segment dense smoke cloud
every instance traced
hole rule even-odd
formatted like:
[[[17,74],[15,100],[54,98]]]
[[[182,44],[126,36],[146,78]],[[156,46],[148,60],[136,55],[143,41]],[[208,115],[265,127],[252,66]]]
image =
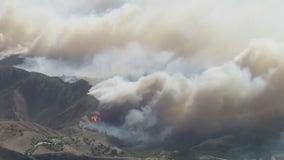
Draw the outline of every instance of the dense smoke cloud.
[[[135,131],[140,131],[148,135],[160,137],[165,131],[170,129],[171,135],[188,133],[191,134],[207,136],[219,134],[224,134],[228,132],[243,132],[246,130],[257,130],[263,132],[280,133],[283,129],[281,122],[284,118],[283,101],[282,97],[284,90],[282,82],[284,74],[283,69],[283,61],[284,45],[270,40],[260,40],[254,42],[242,53],[232,61],[226,63],[220,66],[207,69],[199,75],[192,77],[187,77],[181,74],[155,73],[141,78],[136,81],[132,81],[119,77],[112,78],[99,83],[92,89],[90,93],[99,99],[101,103],[100,113],[105,114],[106,121],[113,122],[120,122],[115,124]]]
[[[283,79],[284,75],[283,64],[284,45],[279,42],[284,41],[283,22],[283,1],[253,0],[249,1],[229,0],[180,0],[176,1],[156,0],[86,0],[82,2],[72,1],[41,1],[29,0],[24,2],[17,0],[11,1],[5,0],[0,2],[0,56],[16,53],[23,53],[27,55],[25,63],[17,66],[32,71],[36,71],[56,76],[71,75],[89,80],[94,86],[89,93],[101,101],[99,111],[103,117],[105,122],[96,128],[102,132],[106,131],[123,139],[128,138],[144,137],[141,141],[159,140],[174,135],[185,134],[212,135],[235,131],[235,132],[249,129],[264,132],[280,132],[283,128],[282,121],[284,117],[282,108],[284,91]],[[260,39],[266,37],[271,39]]]
[[[113,76],[114,75],[118,75],[126,77],[126,78],[135,79],[141,76],[160,71],[164,71],[170,73],[183,72],[183,74],[189,75],[196,74],[201,69],[196,66],[190,61],[185,60],[179,57],[175,57],[173,52],[162,51],[162,52],[155,51],[147,47],[139,45],[138,43],[131,43],[121,48],[114,48],[103,51],[97,54],[90,58],[89,63],[79,65],[71,63],[71,62],[61,58],[54,59],[41,56],[29,57],[25,58],[25,63],[17,66],[18,67],[31,71],[41,72],[53,76],[75,76],[79,78],[87,78],[94,81],[105,79]]]
[[[56,2],[59,6],[57,7],[64,8],[70,13],[74,12],[78,12],[82,14],[91,13],[89,12],[101,13],[120,7],[124,2],[128,2],[125,0],[80,0],[82,1],[72,0],[65,1],[63,0],[57,0],[57,2]]]
[[[56,2],[44,1],[40,3],[31,0],[24,2],[16,1],[2,1],[0,19],[1,41],[3,41],[1,47],[2,53],[20,46],[26,48],[27,52],[31,54],[57,57],[59,56],[73,60],[78,62],[102,51],[113,47],[118,48],[123,47],[129,43],[136,42],[159,51],[169,51],[182,56],[191,58],[193,56],[208,56],[212,59],[209,61],[198,61],[199,65],[211,66],[233,57],[238,53],[253,39],[263,37],[273,38],[279,40],[283,40],[283,24],[279,23],[279,20],[283,19],[282,8],[280,7],[283,2],[279,0],[273,1],[251,1],[247,2],[231,0],[227,1],[211,1],[207,0],[195,1],[180,0],[177,2],[157,0],[153,1],[148,0],[126,1],[92,1],[86,0],[82,2],[68,1],[58,1]],[[87,11],[92,7],[96,10],[106,10],[102,13],[90,12],[82,14],[81,11]],[[72,9],[72,6],[78,6],[78,9]]]

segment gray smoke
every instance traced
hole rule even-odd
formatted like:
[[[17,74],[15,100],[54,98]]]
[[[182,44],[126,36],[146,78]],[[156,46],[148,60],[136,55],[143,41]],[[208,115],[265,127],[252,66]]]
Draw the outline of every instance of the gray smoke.
[[[172,52],[177,56],[184,58],[196,60],[195,64],[201,66],[213,66],[217,64],[221,64],[237,55],[251,40],[263,37],[267,37],[282,41],[284,36],[282,20],[283,18],[282,9],[283,1],[278,0],[272,1],[264,0],[258,1],[212,0],[180,0],[176,2],[160,0],[125,0],[119,1],[109,0],[105,1],[97,0],[92,1],[88,0],[78,2],[73,0],[69,1],[61,1],[52,2],[45,0],[40,2],[33,0],[22,1],[16,0],[11,1],[5,0],[0,2],[0,42],[0,52],[4,53],[9,52],[22,52],[35,55],[40,55],[50,57],[60,57],[79,63],[105,50],[113,48],[122,48],[127,44],[135,42],[140,44],[144,47],[151,48],[159,52],[164,51]],[[102,13],[93,12],[81,13],[92,9],[97,10],[107,10]],[[211,60],[203,61],[204,56]]]
[[[250,129],[262,132],[272,132],[277,133],[283,131],[283,100],[284,90],[283,79],[284,75],[283,62],[284,45],[283,18],[283,1],[279,0],[240,1],[234,0],[180,0],[176,1],[164,0],[98,0],[94,1],[86,0],[79,2],[73,0],[69,1],[42,1],[28,0],[24,2],[19,0],[2,0],[0,4],[0,56],[18,53],[28,54],[25,63],[18,66],[27,70],[40,72],[55,76],[73,76],[89,80],[94,86],[89,93],[99,99],[100,103],[99,111],[103,117],[105,123],[93,127],[98,130],[125,139],[122,135],[127,135],[133,139],[140,136],[147,137],[140,141],[160,140],[178,134],[189,135],[194,134],[207,136]]]
[[[193,77],[187,77],[180,73],[176,74],[170,74],[163,72],[151,74],[132,81],[119,77],[111,78],[97,84],[89,93],[98,98],[101,103],[101,111],[102,115],[106,114],[106,121],[110,118],[121,122],[116,125],[135,131],[141,131],[149,135],[160,137],[167,130],[172,132],[166,136],[183,133],[194,134],[209,136],[225,133],[231,131],[239,132],[247,129],[258,130],[265,132],[281,132],[284,125],[280,122],[284,119],[283,98],[282,96],[284,91],[282,77],[284,76],[282,55],[284,51],[283,45],[270,40],[260,40],[252,43],[248,49],[247,49],[232,61],[226,63],[220,66],[210,68]],[[121,115],[117,117],[108,115]]]

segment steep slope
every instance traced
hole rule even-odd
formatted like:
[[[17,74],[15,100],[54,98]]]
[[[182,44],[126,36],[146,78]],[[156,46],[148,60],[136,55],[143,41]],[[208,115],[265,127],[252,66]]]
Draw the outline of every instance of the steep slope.
[[[74,83],[67,83],[56,77],[49,77],[42,74],[29,72],[13,67],[2,66],[0,69],[0,118],[6,119],[23,120],[27,120],[35,122],[48,127],[55,128],[66,127],[66,125],[73,125],[78,122],[81,117],[96,108],[98,102],[94,97],[86,95],[91,86],[85,80],[80,80]]]
[[[0,160],[22,160],[34,158],[38,160],[52,159],[55,160],[77,160],[116,159],[137,159],[132,157],[124,157],[122,156],[132,156],[117,147],[118,142],[116,138],[92,131],[83,129],[78,126],[79,121],[83,119],[89,121],[88,115],[97,109],[99,101],[92,96],[86,95],[91,86],[84,80],[80,80],[70,83],[64,81],[57,77],[51,77],[38,73],[26,71],[12,66],[23,63],[23,57],[20,55],[14,55],[0,60]]]
[[[24,63],[25,57],[29,56],[28,55],[22,54],[14,54],[7,56],[3,57],[0,61],[0,65],[3,66],[10,66],[19,65],[23,63]]]
[[[77,127],[81,118],[94,110],[98,104],[98,100],[91,96],[87,95],[88,91],[91,87],[85,80],[79,80],[73,83],[68,83],[56,77],[51,77],[41,74],[26,71],[6,65],[0,65],[0,160],[7,160],[30,159],[25,154],[31,154],[39,160],[44,159],[105,159],[101,157],[121,154],[119,153],[122,151],[109,141],[106,135],[83,130]],[[46,141],[51,142],[51,144],[33,148],[33,147]],[[74,131],[68,133],[64,132],[68,127]]]

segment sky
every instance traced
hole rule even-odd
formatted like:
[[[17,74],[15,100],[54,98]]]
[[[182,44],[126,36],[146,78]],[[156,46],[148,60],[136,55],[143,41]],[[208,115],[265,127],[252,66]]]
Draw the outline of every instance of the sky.
[[[280,132],[284,129],[281,123],[284,117],[283,100],[284,86],[282,82],[284,75],[283,69],[284,37],[284,12],[282,8],[284,2],[280,0],[189,0],[84,0],[44,0],[40,1],[32,0],[1,0],[0,5],[0,57],[20,53],[26,55],[25,62],[17,67],[32,71],[40,72],[52,76],[73,76],[88,80],[93,86],[89,94],[100,100],[100,105],[99,109],[102,115],[110,115],[103,126],[94,126],[99,128],[115,130],[115,135],[120,136],[127,131],[133,139],[137,137],[145,137],[140,141],[151,141],[181,134],[217,135],[230,131],[246,130],[250,129],[263,131],[268,129],[274,132]]]

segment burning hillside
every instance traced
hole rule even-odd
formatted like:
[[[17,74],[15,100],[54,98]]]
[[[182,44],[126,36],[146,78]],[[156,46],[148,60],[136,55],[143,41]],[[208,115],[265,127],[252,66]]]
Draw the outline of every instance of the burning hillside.
[[[97,122],[101,120],[100,116],[97,114],[91,114],[89,117],[90,121],[93,122]]]

